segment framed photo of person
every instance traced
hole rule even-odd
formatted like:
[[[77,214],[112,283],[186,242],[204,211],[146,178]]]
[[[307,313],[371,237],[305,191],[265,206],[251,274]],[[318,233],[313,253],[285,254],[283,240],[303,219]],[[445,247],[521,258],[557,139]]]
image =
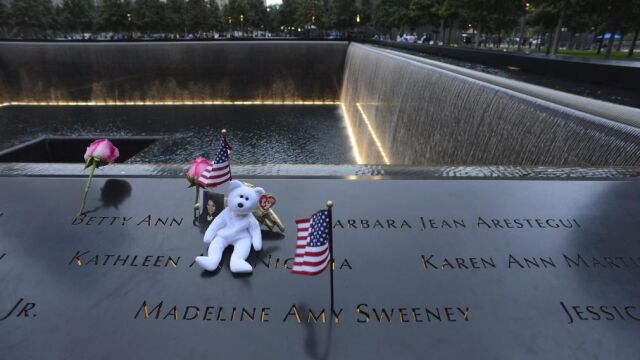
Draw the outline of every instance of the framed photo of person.
[[[199,218],[199,224],[202,226],[209,226],[217,216],[221,213],[225,206],[224,202],[225,194],[218,194],[203,190],[202,195],[202,211]]]

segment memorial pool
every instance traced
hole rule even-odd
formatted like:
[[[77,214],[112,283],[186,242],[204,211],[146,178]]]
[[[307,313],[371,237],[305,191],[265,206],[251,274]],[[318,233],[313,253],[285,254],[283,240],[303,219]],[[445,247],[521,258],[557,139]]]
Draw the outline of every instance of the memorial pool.
[[[230,143],[237,150],[233,152],[233,161],[237,164],[354,164],[355,161],[340,107],[336,105],[180,105],[134,106],[14,106],[0,107],[0,148],[14,148],[35,139],[48,138],[102,138],[152,137],[154,142],[124,162],[128,164],[186,164],[198,156],[211,157],[218,145],[220,129],[227,129]],[[82,149],[76,152],[77,162],[82,162]],[[28,158],[13,159],[18,162],[33,162]]]
[[[420,166],[474,166],[605,168],[640,166],[640,109],[590,99],[376,47],[337,41],[251,41],[241,42],[85,43],[0,43],[0,120],[4,124],[0,133],[0,152],[45,137],[112,137],[153,136],[161,138],[127,161],[131,164],[186,164],[191,158],[211,151],[217,130],[226,127],[239,150],[233,155],[236,164],[270,164]]]

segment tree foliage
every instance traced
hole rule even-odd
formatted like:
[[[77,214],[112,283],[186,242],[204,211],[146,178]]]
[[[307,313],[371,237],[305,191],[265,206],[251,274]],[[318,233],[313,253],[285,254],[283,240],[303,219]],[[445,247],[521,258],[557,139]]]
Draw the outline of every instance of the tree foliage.
[[[46,37],[47,30],[51,29],[54,25],[53,20],[54,10],[50,0],[14,0],[11,4],[8,12],[11,26],[12,25],[14,34],[21,37],[34,38]]]
[[[167,32],[174,34],[186,34],[186,4],[185,0],[168,0],[165,6],[166,10],[165,14],[166,18],[164,27]]]
[[[330,15],[329,20],[332,27],[339,30],[345,30],[353,27],[356,23],[357,8],[355,0],[332,0],[329,7]]]
[[[8,12],[6,5],[1,1],[0,2],[0,34],[1,34],[5,31],[9,24],[8,18],[9,19],[7,12]]]
[[[133,27],[133,4],[128,0],[103,0],[97,12],[96,23],[96,29],[100,31],[120,33],[124,33],[132,31]]]
[[[263,31],[290,31],[297,34],[299,29],[314,30],[366,31],[371,29],[367,24],[383,30],[414,28],[425,26],[466,31],[471,27],[475,33],[484,36],[519,33],[526,17],[526,25],[554,34],[553,49],[557,47],[561,32],[568,28],[570,33],[580,32],[634,34],[640,29],[640,0],[283,0],[281,5],[265,6],[263,0],[228,0],[221,10],[216,0],[100,0],[97,9],[94,0],[61,0],[55,8],[50,0],[14,0],[8,5],[0,0],[0,34],[18,37],[36,37],[57,36],[56,32],[75,33],[99,32],[155,34],[163,33],[184,35],[226,30]]]
[[[133,21],[137,31],[147,34],[159,33],[163,31],[165,26],[165,22],[167,21],[165,11],[165,4],[159,0],[136,0],[133,13]]]
[[[185,8],[185,25],[187,33],[194,34],[192,33],[206,32],[212,30],[212,22],[210,18],[208,6],[205,0],[187,0]]]
[[[69,32],[78,32],[82,33],[89,32],[93,29],[93,25],[95,13],[94,1],[90,0],[63,0],[59,18],[60,24],[63,30]]]
[[[403,27],[407,26],[412,27],[423,25],[438,25],[443,18],[442,14],[445,14],[445,1],[443,0],[401,0],[397,1],[391,0],[382,0],[376,9],[376,15],[374,19],[375,24],[384,28]]]
[[[211,28],[216,31],[220,31],[224,29],[221,17],[221,12],[218,4],[216,0],[208,0],[208,6],[207,11],[209,15],[209,20],[211,23]]]

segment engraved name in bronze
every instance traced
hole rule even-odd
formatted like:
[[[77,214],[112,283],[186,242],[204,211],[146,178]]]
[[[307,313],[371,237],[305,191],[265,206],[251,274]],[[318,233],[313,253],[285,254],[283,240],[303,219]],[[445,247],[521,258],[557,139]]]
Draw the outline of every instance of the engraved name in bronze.
[[[474,219],[452,218],[447,219],[441,218],[430,218],[421,216],[415,219],[399,218],[369,219],[337,219],[333,225],[333,229],[356,230],[412,230],[427,231],[450,230],[486,229],[509,230],[545,229],[549,230],[576,229],[582,228],[581,222],[574,218],[550,218],[546,217],[532,218],[496,218],[480,216]]]
[[[10,318],[35,318],[37,315],[34,310],[36,306],[36,302],[27,302],[24,298],[20,298],[16,303],[11,306],[9,310],[0,317],[0,321],[4,321]]]
[[[574,324],[584,322],[602,321],[606,322],[613,321],[628,321],[640,323],[640,304],[632,305],[576,305],[566,304],[562,301],[560,301],[561,307],[567,319],[567,324]]]
[[[640,269],[640,256],[590,256],[579,254],[572,255],[562,254],[558,256],[537,257],[517,256],[509,254],[503,258],[485,257],[455,257],[439,256],[435,254],[422,254],[420,257],[420,266],[425,270],[491,270],[499,268],[514,269],[530,269],[534,270],[545,269],[555,269],[559,267],[574,269],[606,269],[611,270]]]
[[[468,323],[472,319],[470,307],[466,306],[435,306],[431,305],[409,306],[379,306],[361,303],[352,308],[352,311],[346,311],[342,308],[331,309],[322,307],[316,308],[294,304],[290,305],[286,310],[279,314],[271,306],[205,305],[186,305],[166,304],[165,301],[151,302],[144,300],[136,310],[133,318],[137,320],[157,320],[180,321],[215,322],[222,324],[232,322],[268,323],[274,320],[281,323],[308,324],[340,324],[346,322],[358,324],[386,324],[431,323],[435,324],[454,323]]]
[[[150,255],[118,254],[96,254],[89,251],[76,251],[67,264],[78,267],[96,266],[109,267],[152,267],[177,268],[180,262],[181,256]]]
[[[81,215],[81,216],[74,218],[71,223],[74,226],[123,226],[162,227],[177,227],[182,226],[184,218],[164,217],[149,215],[143,217],[111,216],[97,216]]]

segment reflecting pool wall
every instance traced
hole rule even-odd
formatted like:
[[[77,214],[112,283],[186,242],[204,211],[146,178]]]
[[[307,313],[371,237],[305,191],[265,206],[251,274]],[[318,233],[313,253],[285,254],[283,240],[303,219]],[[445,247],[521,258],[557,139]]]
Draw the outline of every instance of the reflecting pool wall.
[[[262,102],[292,102],[299,101],[334,102],[339,99],[344,64],[348,42],[255,41],[237,42],[176,42],[64,43],[0,42],[0,103],[17,102],[93,102],[100,103],[123,102],[255,101]]]
[[[640,166],[640,132],[638,128],[578,111],[411,60],[392,52],[354,43],[348,49],[342,93],[342,103],[353,134],[361,161],[365,163],[415,165],[500,165],[523,166]]]

